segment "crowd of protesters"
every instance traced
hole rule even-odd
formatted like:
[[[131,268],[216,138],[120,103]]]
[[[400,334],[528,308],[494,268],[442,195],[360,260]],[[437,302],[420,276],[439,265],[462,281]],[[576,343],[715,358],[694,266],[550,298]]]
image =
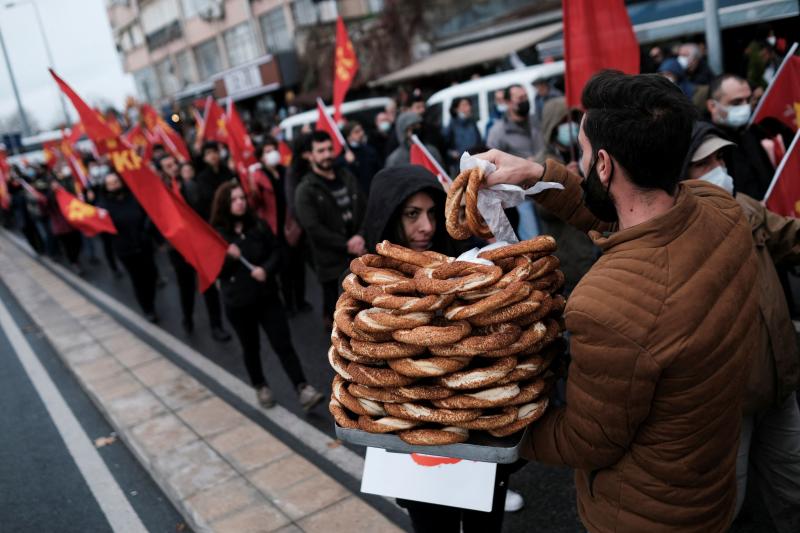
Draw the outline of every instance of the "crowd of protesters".
[[[266,180],[243,187],[219,143],[194,141],[195,159],[182,162],[158,149],[152,159],[167,186],[178,194],[230,244],[218,282],[202,294],[212,338],[221,343],[230,341],[226,320],[241,344],[244,365],[261,406],[275,404],[261,361],[259,329],[263,330],[307,410],[323,397],[305,378],[286,317],[312,311],[306,290],[321,291],[320,327],[330,330],[341,280],[352,258],[374,251],[375,244],[385,238],[411,247],[457,255],[460,247],[443,232],[443,190],[430,172],[408,164],[412,137],[417,136],[436,160],[455,174],[461,154],[495,150],[542,166],[543,178],[571,183],[570,176],[584,175],[584,197],[598,219],[616,214],[609,192],[636,182],[630,175],[611,185],[615,170],[608,154],[634,162],[642,158],[595,130],[590,138],[582,135],[585,117],[579,109],[569,108],[554,80],[535,80],[530,102],[528,88],[515,84],[495,93],[487,130],[480,131],[469,98],[452,101],[449,124],[442,129],[429,117],[421,93],[415,91],[400,109],[393,102],[369,124],[352,121],[341,124],[347,147],[337,156],[327,132],[306,132],[295,141],[291,166],[282,166],[278,138],[259,135],[256,155]],[[685,43],[651,49],[649,70],[677,85],[665,98],[662,78],[652,75],[640,81],[642,107],[670,105],[668,134],[683,135],[685,116],[695,119],[693,133],[664,152],[680,159],[657,171],[682,168],[673,185],[641,183],[631,189],[631,201],[649,187],[672,196],[678,179],[701,179],[725,189],[743,209],[752,232],[758,262],[759,344],[749,381],[736,470],[739,484],[736,513],[742,505],[747,479],[759,489],[778,531],[800,531],[800,414],[795,393],[800,379],[797,342],[791,320],[795,310],[787,274],[800,260],[800,223],[771,213],[760,203],[778,165],[776,153],[790,145],[792,133],[775,120],[749,124],[751,112],[780,55],[773,38],[749,46],[748,76],[711,72],[701,44]],[[22,232],[35,252],[61,258],[78,274],[100,263],[96,253],[101,246],[108,267],[117,278],[127,271],[138,306],[149,321],[159,322],[154,293],[164,280],[154,256],[164,247],[175,273],[185,333],[193,332],[196,276],[192,268],[160,235],[126,186],[105,160],[87,158],[91,185],[84,199],[107,209],[119,233],[88,239],[70,227],[56,205],[52,191],[58,185],[75,192],[69,169],[36,165],[13,169],[14,178],[27,181],[38,194],[9,182],[12,201],[4,222]],[[508,213],[522,239],[543,233],[556,237],[568,296],[600,258],[600,247],[566,217],[550,192],[540,205],[529,202]],[[634,459],[632,417],[642,422],[648,413],[631,411],[628,418],[603,427],[589,423],[600,415],[586,416],[583,438],[592,439],[593,432],[618,431],[604,442],[614,469],[626,459],[642,480],[663,466],[654,457]],[[625,507],[618,486],[637,491],[636,480],[611,479],[598,465],[597,489],[624,513],[660,512],[676,502],[650,501],[651,510]],[[559,449],[543,437],[529,454],[571,465],[569,454],[582,452],[581,443]],[[496,495],[499,499],[483,531],[499,531],[498,507],[515,507],[504,488],[510,472],[504,472]],[[419,529],[443,510],[403,501]],[[590,381],[572,386],[576,394],[594,394],[597,399],[611,390]],[[596,105],[616,106],[626,94],[609,95],[596,83]],[[695,435],[698,450],[710,457],[723,456],[706,437]],[[597,508],[597,493],[585,511],[600,524],[613,519]],[[718,248],[731,258],[743,252],[719,234]],[[727,273],[731,287],[744,285],[738,274],[719,264],[716,273]],[[603,141],[609,151],[585,153],[586,145]],[[654,361],[648,369],[624,369],[632,374],[656,370],[667,361]],[[306,268],[312,268],[319,284],[306,287]],[[646,528],[655,515],[628,523]],[[692,204],[711,223],[724,223]],[[669,238],[687,221],[675,219]],[[733,455],[725,454],[724,468],[733,465]],[[655,410],[669,420],[668,405]],[[629,338],[630,350],[644,349]],[[496,159],[513,167],[517,159]],[[631,131],[642,131],[642,124],[630,124]],[[698,393],[700,402],[717,401]],[[730,297],[722,286],[717,297]],[[697,281],[686,271],[687,284]],[[678,357],[663,349],[663,357]]]

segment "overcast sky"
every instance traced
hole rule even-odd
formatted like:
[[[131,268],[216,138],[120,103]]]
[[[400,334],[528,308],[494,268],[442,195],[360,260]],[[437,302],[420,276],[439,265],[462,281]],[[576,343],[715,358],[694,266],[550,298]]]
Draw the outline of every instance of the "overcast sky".
[[[131,76],[123,72],[114,44],[103,0],[0,0],[0,25],[24,108],[47,130],[62,116],[56,85],[47,72],[47,55],[36,21],[34,7],[26,3],[32,1],[37,3],[52,52],[56,72],[92,105],[102,98],[121,108],[126,96],[136,94]],[[17,111],[5,61],[0,56],[0,118]],[[68,108],[73,120],[76,115],[67,101]],[[13,7],[5,7],[13,1],[22,3]]]

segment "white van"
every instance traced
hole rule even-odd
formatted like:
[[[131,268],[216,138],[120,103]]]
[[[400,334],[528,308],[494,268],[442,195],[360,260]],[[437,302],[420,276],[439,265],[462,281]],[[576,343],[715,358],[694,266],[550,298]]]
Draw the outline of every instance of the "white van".
[[[374,119],[377,114],[385,109],[392,99],[388,97],[374,97],[360,100],[347,101],[342,104],[342,113],[346,119],[360,121],[367,131],[373,128]],[[316,108],[293,115],[281,121],[279,126],[286,141],[290,141],[298,136],[304,126],[309,125],[313,128],[318,119],[318,112]],[[332,105],[326,107],[329,114],[333,116],[334,109]]]
[[[564,73],[565,66],[563,60],[490,75],[451,86],[435,93],[427,100],[427,106],[426,115],[430,114],[431,118],[443,128],[449,124],[450,118],[449,108],[454,99],[465,97],[469,99],[472,105],[473,117],[477,119],[477,126],[483,136],[493,107],[495,91],[504,89],[515,84],[520,84],[527,92],[532,107],[535,95],[535,90],[532,84],[535,80],[542,78],[549,79],[561,77]]]

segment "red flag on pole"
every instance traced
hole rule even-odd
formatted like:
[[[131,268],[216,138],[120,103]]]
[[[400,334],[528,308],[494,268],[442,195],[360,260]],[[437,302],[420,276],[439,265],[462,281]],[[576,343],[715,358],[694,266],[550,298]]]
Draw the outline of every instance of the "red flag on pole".
[[[289,167],[292,161],[293,154],[291,149],[288,144],[284,141],[279,141],[278,146],[278,150],[281,156],[281,165],[285,167]]]
[[[344,23],[342,17],[338,15],[337,20],[334,76],[333,93],[334,118],[337,123],[342,120],[341,105],[358,70],[359,66],[358,60]]]
[[[334,156],[338,156],[346,144],[344,139],[336,124],[327,111],[321,99],[317,98],[318,119],[315,128],[318,131],[324,131],[329,134],[333,142]]]
[[[88,173],[81,159],[76,153],[74,148],[64,130],[62,130],[62,140],[60,149],[71,171],[73,176],[77,181],[75,181],[79,194],[89,187],[89,180]]]
[[[226,115],[224,116],[228,138],[227,145],[245,194],[249,197],[251,193],[251,185],[249,175],[249,168],[257,163],[256,159],[254,154],[255,150],[249,135],[232,101],[229,99]]]
[[[142,125],[136,124],[121,136],[123,140],[135,148],[141,148],[146,151],[151,144],[150,140],[141,126]]]
[[[55,192],[57,203],[62,214],[70,225],[81,232],[88,237],[92,237],[102,232],[116,234],[117,231],[110,216],[106,210],[81,201],[62,187],[58,187]]]
[[[58,149],[56,141],[44,141],[42,151],[45,165],[51,170],[55,169],[58,159]]]
[[[604,69],[616,69],[629,74],[638,74],[640,67],[640,56],[639,47],[623,0],[605,0],[601,6],[594,0],[564,0],[562,4],[563,12],[565,61],[566,61],[565,83],[567,105],[571,107],[580,107],[582,90],[588,80],[597,72]]]
[[[765,196],[764,202],[768,209],[779,214],[796,218],[800,217],[800,142],[800,129],[796,134],[785,156],[777,168],[772,182]]]
[[[205,109],[203,116],[203,122],[204,126],[201,138],[205,141],[214,141],[228,144],[228,134],[224,111],[212,96],[206,98]]]
[[[154,171],[132,147],[125,145],[119,137],[115,137],[108,126],[100,122],[94,113],[72,89],[51,70],[51,74],[61,89],[71,100],[86,128],[87,134],[96,144],[100,143],[107,148],[111,162],[137,200],[161,233],[198,273],[198,284],[201,292],[205,291],[218,276],[224,262],[228,244],[190,206],[169,190]]]
[[[751,118],[751,123],[757,123],[768,117],[772,117],[791,127],[793,131],[797,131],[800,124],[800,57],[793,55],[799,46],[796,42],[791,48],[766,91],[760,100]]]
[[[75,122],[70,130],[68,138],[70,144],[74,146],[80,138],[80,137],[84,135],[84,128],[80,122]]]
[[[166,122],[156,111],[153,107],[147,104],[141,104],[141,110],[145,126],[149,132],[156,136],[168,151],[178,160],[184,162],[191,161],[191,157],[184,141],[180,135],[171,127]]]
[[[410,150],[410,163],[416,165],[422,166],[435,175],[445,191],[449,190],[452,181],[448,175],[434,157],[430,153],[425,146],[416,135],[413,135]]]

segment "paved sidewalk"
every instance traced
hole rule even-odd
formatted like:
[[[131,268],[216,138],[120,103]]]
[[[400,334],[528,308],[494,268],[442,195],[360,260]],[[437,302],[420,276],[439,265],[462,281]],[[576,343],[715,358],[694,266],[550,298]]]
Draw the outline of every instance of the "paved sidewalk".
[[[12,244],[5,236],[0,236],[0,275],[122,439],[157,482],[195,531],[244,532],[255,531],[308,532],[370,531],[392,532],[401,530],[368,504],[224,401],[172,362],[141,340],[51,272]]]

